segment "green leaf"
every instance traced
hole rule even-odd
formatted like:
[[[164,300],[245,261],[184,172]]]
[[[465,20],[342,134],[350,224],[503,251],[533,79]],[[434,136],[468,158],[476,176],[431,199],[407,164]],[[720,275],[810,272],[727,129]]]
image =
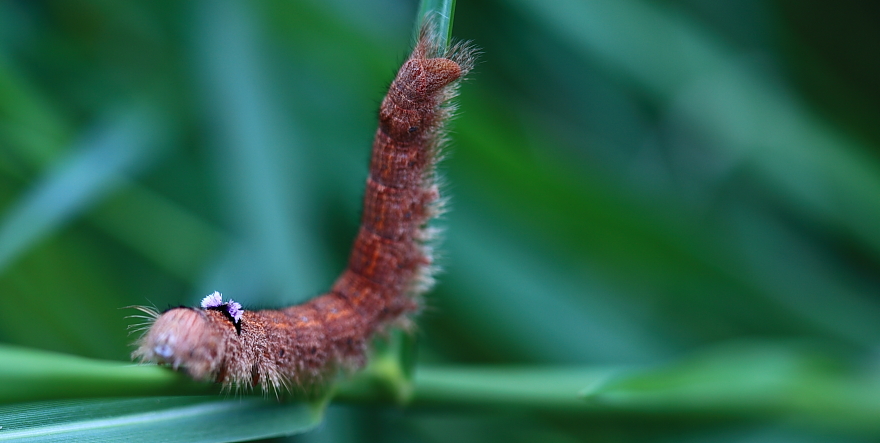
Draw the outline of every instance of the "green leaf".
[[[413,405],[424,406],[434,406],[443,405],[447,407],[474,406],[507,408],[512,407],[545,410],[585,411],[593,408],[579,399],[577,394],[585,387],[604,383],[610,376],[620,373],[620,368],[612,367],[457,367],[419,368],[416,374]]]
[[[424,20],[432,20],[438,33],[442,38],[441,44],[443,48],[447,47],[451,38],[455,7],[455,0],[421,0],[419,10],[414,31],[417,36],[422,24]]]
[[[225,442],[260,439],[302,433],[314,428],[322,421],[322,410],[303,403],[285,403],[274,400],[249,397],[241,398],[210,397],[166,397],[131,399],[99,399],[70,401],[40,402],[0,407],[0,441],[41,442],[99,441],[104,442]]]
[[[214,136],[210,142],[217,148],[212,150],[223,175],[225,214],[236,230],[249,244],[246,249],[237,244],[230,245],[226,260],[220,262],[215,271],[214,284],[224,287],[226,292],[244,294],[241,302],[254,303],[258,294],[274,294],[273,302],[290,302],[303,295],[315,293],[324,289],[324,250],[312,235],[318,228],[310,216],[313,173],[302,153],[297,127],[282,116],[262,67],[268,62],[259,51],[263,36],[250,2],[206,1],[198,3],[198,37],[192,54],[205,80],[203,88],[206,114]],[[242,288],[242,281],[254,286]]]
[[[153,395],[168,395],[186,393],[204,393],[213,390],[210,385],[194,382],[182,374],[153,365],[138,365],[90,359],[64,354],[0,345],[0,379],[5,380],[0,386],[0,403],[6,403],[53,399],[94,397]]]
[[[183,374],[152,365],[138,366],[0,345],[0,376],[4,381],[0,386],[0,403],[14,403],[0,408],[0,440],[33,441],[201,441],[209,442],[236,441],[287,435],[307,431],[320,423],[326,403],[323,397],[308,403],[294,397],[284,401],[254,397],[227,398],[223,396],[153,397],[168,394],[217,392],[216,385],[194,382]],[[81,397],[129,397],[144,395],[140,398],[98,398],[63,401],[57,399]],[[53,399],[49,401],[32,401],[38,399]]]
[[[869,147],[834,129],[780,87],[773,76],[748,63],[704,26],[694,23],[687,14],[666,5],[634,0],[607,2],[516,0],[514,4],[579,50],[584,56],[638,83],[661,106],[670,106],[676,117],[710,135],[715,144],[729,151],[725,153],[743,164],[754,163],[787,205],[820,223],[831,223],[842,233],[853,235],[872,251],[875,258],[880,257],[880,199],[880,164]]]
[[[707,350],[665,366],[642,370],[622,372],[605,383],[584,388],[580,393],[587,402],[599,408],[625,413],[686,416],[691,418],[724,416],[770,419],[782,418],[808,426],[867,430],[873,432],[880,430],[880,381],[876,374],[861,374],[847,369],[830,353],[820,348],[762,343],[734,343]]]
[[[76,218],[107,194],[119,188],[133,172],[141,170],[156,155],[157,138],[165,129],[150,119],[146,113],[135,110],[131,110],[100,125],[76,147],[68,158],[64,159],[5,213],[0,221],[0,273],[35,243],[52,234],[69,221]]]

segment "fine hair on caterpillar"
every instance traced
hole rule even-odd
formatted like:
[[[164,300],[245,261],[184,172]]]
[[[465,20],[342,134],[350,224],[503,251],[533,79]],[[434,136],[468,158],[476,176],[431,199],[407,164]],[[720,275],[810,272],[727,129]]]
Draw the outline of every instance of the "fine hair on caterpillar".
[[[376,333],[406,322],[420,307],[420,295],[432,286],[432,255],[429,243],[435,235],[427,223],[439,213],[441,204],[434,170],[445,135],[445,125],[454,112],[449,100],[456,95],[459,82],[473,66],[475,52],[469,44],[458,43],[444,50],[427,19],[411,55],[402,65],[380,106],[379,125],[374,139],[360,225],[346,267],[328,292],[302,304],[275,310],[249,311],[217,292],[205,297],[199,307],[179,307],[160,313],[153,308],[138,307],[147,323],[134,327],[146,330],[132,355],[134,359],[162,364],[184,371],[197,380],[212,380],[234,390],[261,386],[264,391],[311,387],[343,369],[353,369],[363,366],[368,343]]]

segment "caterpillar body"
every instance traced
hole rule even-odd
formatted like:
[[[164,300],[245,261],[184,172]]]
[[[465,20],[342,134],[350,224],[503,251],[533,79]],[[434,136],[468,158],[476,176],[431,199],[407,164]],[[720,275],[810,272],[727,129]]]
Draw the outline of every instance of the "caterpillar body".
[[[445,136],[444,127],[454,111],[449,101],[456,95],[459,81],[474,65],[474,50],[469,45],[459,43],[443,51],[430,26],[424,26],[412,53],[401,67],[381,104],[364,198],[361,224],[345,269],[328,292],[303,304],[276,310],[245,311],[232,300],[224,302],[219,292],[205,297],[200,307],[171,309],[160,314],[150,308],[138,308],[147,314],[149,322],[132,355],[133,359],[156,362],[186,372],[196,380],[212,380],[237,389],[261,385],[264,391],[312,386],[341,369],[362,367],[370,338],[390,325],[405,322],[419,307],[419,296],[432,285],[432,260],[429,242],[433,235],[427,223],[441,208],[434,167]]]

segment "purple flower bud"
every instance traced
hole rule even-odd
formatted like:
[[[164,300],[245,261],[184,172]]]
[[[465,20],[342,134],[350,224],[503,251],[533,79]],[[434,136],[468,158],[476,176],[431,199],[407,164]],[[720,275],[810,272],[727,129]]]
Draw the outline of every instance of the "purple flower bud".
[[[203,298],[201,302],[201,307],[205,309],[211,308],[215,308],[220,307],[223,303],[222,298],[222,294],[216,291],[211,294]]]

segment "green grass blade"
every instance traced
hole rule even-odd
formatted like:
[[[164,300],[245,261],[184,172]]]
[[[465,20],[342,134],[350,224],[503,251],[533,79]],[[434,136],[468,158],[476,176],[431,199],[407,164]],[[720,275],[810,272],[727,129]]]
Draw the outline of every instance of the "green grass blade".
[[[138,366],[0,345],[0,377],[5,381],[0,386],[0,403],[14,403],[7,406],[0,406],[0,441],[197,441],[212,442],[250,440],[305,432],[321,422],[324,401],[305,402],[295,399],[283,403],[277,400],[251,397],[225,398],[221,396],[161,397],[156,396],[186,393],[214,393],[215,385],[194,382],[183,374],[152,365]],[[65,402],[58,399],[79,397],[92,398]],[[146,396],[142,398],[100,398]]]
[[[205,110],[214,134],[211,142],[218,148],[213,151],[224,176],[226,215],[229,221],[250,244],[247,248],[232,247],[230,257],[214,273],[213,284],[226,288],[225,292],[243,294],[242,302],[253,303],[259,294],[271,294],[273,303],[295,301],[290,295],[314,294],[324,290],[324,250],[315,240],[310,197],[313,171],[297,138],[297,127],[282,117],[265,74],[266,61],[259,50],[262,36],[250,3],[227,1],[198,2],[198,38],[192,52],[205,79],[203,87]]]
[[[175,202],[147,187],[135,182],[130,182],[116,195],[108,198],[91,212],[89,220],[109,235],[176,277],[194,284],[198,283],[197,276],[203,266],[227,239],[226,234],[190,209]]]
[[[451,38],[455,7],[455,0],[421,0],[419,7],[419,14],[416,21],[415,32],[417,34],[424,20],[433,20],[438,34],[442,37],[441,44],[443,48],[447,47]]]
[[[880,334],[872,315],[880,311],[880,306],[869,300],[862,300],[832,281],[821,280],[831,272],[804,272],[801,266],[792,266],[793,273],[805,273],[812,282],[804,285],[792,283],[809,281],[802,276],[788,277],[781,272],[767,273],[768,263],[756,268],[754,262],[772,257],[766,250],[753,259],[740,250],[755,237],[734,242],[689,218],[671,215],[681,211],[675,201],[664,201],[664,205],[652,204],[634,197],[623,188],[597,179],[599,171],[573,169],[540,152],[524,155],[530,148],[514,130],[509,130],[514,124],[503,112],[484,104],[492,102],[470,94],[462,97],[463,108],[472,110],[467,119],[456,122],[458,145],[449,172],[458,188],[470,190],[454,200],[482,199],[478,206],[483,213],[489,208],[504,208],[508,215],[491,217],[512,220],[505,225],[512,227],[523,222],[540,227],[541,242],[553,244],[559,253],[543,255],[549,263],[564,259],[587,260],[601,272],[603,280],[626,287],[634,283],[645,285],[649,291],[672,294],[664,303],[677,304],[665,320],[673,322],[677,327],[704,326],[690,319],[709,316],[742,325],[757,321],[764,324],[813,329],[869,347]],[[494,260],[486,260],[478,267],[465,267],[452,274],[487,280],[493,277]],[[707,293],[726,303],[708,304],[698,311],[694,306],[705,303]],[[454,246],[458,233],[470,228],[464,226],[450,230],[450,247]],[[455,290],[452,294],[470,294],[481,289],[472,287],[467,291]],[[800,259],[780,261],[788,266],[798,264]],[[453,222],[463,216],[452,212],[448,217]],[[579,277],[573,273],[565,277],[575,283]],[[542,272],[533,274],[537,280],[546,278]],[[776,235],[771,242],[781,242],[783,237]],[[831,308],[808,309],[824,304]],[[696,336],[703,335],[705,331],[693,330]],[[735,310],[727,309],[734,304],[741,307]]]
[[[628,420],[646,416],[675,417],[681,420],[747,418],[777,421],[782,417],[814,427],[878,431],[880,378],[847,370],[844,362],[822,348],[768,343],[736,343],[713,348],[664,366],[636,370],[618,366],[450,367],[419,367],[412,384],[408,382],[393,348],[388,355],[375,357],[370,366],[351,380],[339,385],[334,397],[341,401],[370,402],[409,402],[414,407],[463,407],[510,408],[583,414],[606,413]],[[1,402],[20,402],[14,406],[0,408],[0,424],[6,432],[6,423],[20,423],[10,415],[22,409],[22,400],[141,395],[158,396],[172,392],[204,392],[211,389],[208,385],[194,383],[181,374],[153,366],[135,366],[0,346],[0,376],[5,380],[0,389]],[[268,411],[266,419],[282,410],[317,411],[323,407],[323,401],[294,404],[262,403],[247,396],[237,400],[242,406],[208,400],[209,410],[192,412],[193,420],[180,426],[196,426],[198,422],[226,407]],[[151,418],[135,417],[130,425],[139,426]],[[54,414],[52,404],[45,402],[45,413]],[[57,421],[41,426],[60,426]],[[76,425],[93,430],[94,425]],[[89,407],[100,408],[100,401]]]
[[[638,370],[607,366],[577,367],[473,367],[420,368],[416,377],[413,405],[434,408],[440,406],[448,407],[519,408],[530,410],[611,416],[636,422],[652,417],[689,421],[747,419],[770,422],[782,420],[805,428],[847,430],[875,433],[880,429],[880,378],[873,374],[863,374],[850,370],[830,353],[821,348],[768,343],[734,343],[713,348],[665,366]]]
[[[79,216],[102,197],[120,186],[128,175],[143,168],[155,154],[155,137],[163,129],[152,125],[143,113],[133,112],[100,126],[75,149],[73,153],[56,168],[49,171],[47,175],[5,213],[0,224],[0,270],[6,267],[33,244],[50,235],[67,222]]]
[[[666,366],[620,374],[604,384],[583,389],[582,395],[587,402],[597,407],[626,414],[676,415],[691,418],[724,416],[770,420],[785,418],[791,422],[810,427],[845,429],[880,432],[880,378],[875,374],[863,374],[850,370],[831,354],[818,348],[765,343],[734,343],[709,349]]]
[[[744,61],[712,32],[675,9],[651,2],[632,0],[601,2],[515,0],[514,4],[582,52],[583,56],[636,82],[661,106],[674,106],[675,116],[711,135],[714,141],[742,164],[753,162],[789,206],[818,222],[832,225],[843,235],[852,235],[870,249],[875,259],[880,256],[880,199],[880,162],[869,154],[871,148],[837,131],[786,92],[781,92],[776,79]]]
[[[210,385],[194,382],[183,375],[154,365],[138,365],[91,359],[71,355],[0,345],[0,376],[4,381],[0,386],[0,404],[5,403],[72,398],[153,395],[178,395],[184,393],[204,393],[213,391]]]
[[[449,407],[514,407],[532,410],[584,412],[593,408],[578,398],[577,393],[590,386],[602,384],[612,376],[620,373],[620,368],[606,367],[470,367],[419,368],[415,380],[414,406],[436,407],[442,405]]]
[[[41,442],[97,441],[106,442],[226,442],[258,439],[290,435],[305,432],[317,426],[322,418],[322,413],[304,403],[281,403],[273,399],[249,398],[226,399],[212,395],[211,397],[171,397],[128,399],[102,399],[56,402],[42,402],[0,407],[0,441]]]

